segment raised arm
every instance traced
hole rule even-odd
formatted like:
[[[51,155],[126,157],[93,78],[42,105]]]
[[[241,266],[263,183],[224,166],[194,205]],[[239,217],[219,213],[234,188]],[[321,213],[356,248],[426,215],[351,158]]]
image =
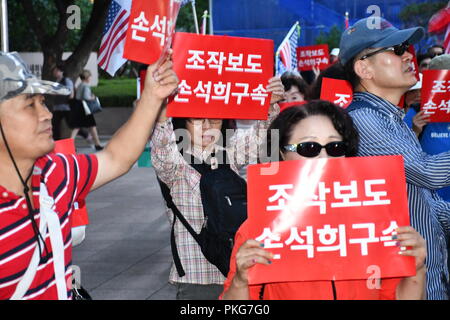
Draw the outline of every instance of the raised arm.
[[[176,89],[178,84],[178,79],[172,68],[171,54],[168,58],[158,69],[155,64],[148,67],[144,90],[142,96],[129,120],[118,130],[104,149],[97,154],[98,160],[98,173],[94,184],[93,189],[97,188],[119,177],[129,171],[144,149],[147,142],[151,134],[161,106],[167,97],[171,95]]]

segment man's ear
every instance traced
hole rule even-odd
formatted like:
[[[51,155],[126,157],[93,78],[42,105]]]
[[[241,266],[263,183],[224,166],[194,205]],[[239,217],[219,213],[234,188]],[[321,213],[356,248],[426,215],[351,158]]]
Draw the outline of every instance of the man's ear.
[[[354,70],[357,76],[362,80],[368,80],[372,79],[373,75],[372,70],[368,61],[364,60],[357,60],[354,65]]]

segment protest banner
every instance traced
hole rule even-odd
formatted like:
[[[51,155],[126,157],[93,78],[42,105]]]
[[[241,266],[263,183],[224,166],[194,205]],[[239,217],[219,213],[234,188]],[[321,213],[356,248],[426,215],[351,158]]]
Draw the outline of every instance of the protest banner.
[[[421,110],[425,110],[424,114],[430,115],[430,122],[450,122],[450,74],[449,70],[423,70],[423,76],[421,94]]]
[[[246,38],[223,36],[199,35],[187,33],[176,33],[173,45],[174,55],[174,69],[178,76],[180,81],[177,94],[168,105],[167,116],[171,117],[253,119],[267,119],[271,95],[266,89],[269,79],[273,76],[274,58],[274,45],[272,40]]]
[[[182,0],[176,0],[150,1],[144,0],[134,0],[132,4],[124,51],[124,58],[146,64],[150,65],[158,61],[163,62],[171,45],[178,14]]]
[[[415,274],[415,261],[413,257],[406,257],[398,254],[400,249],[391,238],[397,227],[409,225],[409,218],[403,160],[402,156],[381,156],[373,157],[338,158],[289,161],[278,162],[278,173],[271,175],[260,174],[272,164],[251,165],[248,169],[248,217],[247,224],[251,238],[264,243],[264,248],[275,255],[271,265],[257,264],[249,270],[249,284],[274,282],[367,279],[369,267],[376,266],[380,271],[380,278],[411,276]]]
[[[309,71],[313,69],[313,67],[318,67],[321,71],[329,66],[329,49],[327,44],[320,44],[322,45],[305,46],[297,47],[298,70],[303,71]]]
[[[83,203],[74,203],[74,209],[72,215],[72,227],[83,226],[89,224],[88,214],[84,200]],[[55,141],[55,147],[53,151],[54,153],[71,154],[75,154],[76,152],[75,146],[74,139],[63,139]]]
[[[353,90],[350,83],[346,80],[342,80],[323,77],[322,83],[320,99],[329,101],[343,108],[347,108],[350,104],[353,98]]]

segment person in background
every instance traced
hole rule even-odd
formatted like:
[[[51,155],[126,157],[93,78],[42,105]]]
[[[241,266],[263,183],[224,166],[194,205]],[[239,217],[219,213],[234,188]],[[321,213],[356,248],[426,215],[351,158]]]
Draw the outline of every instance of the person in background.
[[[308,89],[308,84],[302,78],[299,74],[292,72],[287,71],[281,76],[281,80],[284,87],[285,93],[285,97],[283,102],[300,102],[305,101]]]
[[[345,69],[345,73],[353,88],[353,101],[346,109],[352,118],[358,130],[360,137],[358,156],[402,155],[404,160],[411,225],[425,238],[427,246],[426,272],[427,294],[428,299],[449,299],[449,275],[447,267],[447,249],[446,238],[450,232],[450,208],[449,203],[440,199],[435,190],[450,185],[450,151],[431,156],[424,153],[413,131],[409,129],[403,120],[404,112],[398,105],[401,98],[417,81],[413,67],[412,54],[407,50],[409,46],[419,41],[425,35],[422,27],[399,30],[383,18],[379,18],[380,28],[371,28],[371,20],[367,18],[358,21],[343,33],[340,44],[340,60]]]
[[[103,149],[99,137],[96,125],[96,122],[93,114],[87,115],[82,105],[81,101],[84,100],[90,101],[95,99],[95,96],[92,92],[89,83],[91,79],[91,74],[89,70],[84,70],[80,75],[81,82],[76,91],[75,98],[78,102],[72,107],[71,124],[72,129],[71,138],[73,139],[76,137],[81,128],[87,128],[93,139],[95,146],[95,150],[99,151]]]
[[[429,69],[429,65],[431,61],[432,57],[427,53],[425,54],[420,54],[417,56],[417,60],[419,68],[419,72],[422,73],[424,69],[425,70]]]
[[[269,265],[274,255],[263,248],[263,244],[253,239],[249,239],[247,222],[243,222],[237,233],[230,263],[230,271],[224,285],[223,299],[255,300],[259,299],[272,300],[298,300],[303,299],[312,300],[333,299],[344,300],[355,299],[362,300],[395,299],[423,299],[425,294],[425,271],[424,262],[426,255],[425,240],[411,227],[401,227],[397,229],[398,246],[412,245],[410,250],[399,249],[403,255],[415,257],[416,265],[416,276],[399,279],[382,279],[380,289],[369,289],[366,280],[310,281],[279,283],[269,283],[262,285],[248,285],[248,271],[256,264]],[[343,109],[329,102],[318,100],[309,102],[302,106],[289,108],[282,112],[272,123],[268,130],[267,145],[272,145],[271,130],[278,130],[279,134],[276,144],[282,160],[291,160],[312,159],[355,156],[358,148],[358,134],[351,119]]]
[[[70,90],[70,96],[63,96],[54,99],[52,124],[53,130],[53,136],[54,140],[57,140],[65,138],[62,134],[62,121],[65,121],[69,127],[70,108],[69,103],[69,99],[74,99],[74,85],[71,79],[64,76],[64,68],[62,65],[58,65],[53,68],[52,74],[57,82],[63,85]]]
[[[427,52],[431,58],[435,58],[433,57],[438,56],[444,54],[445,51],[443,46],[441,45],[437,45],[437,44],[430,47]]]
[[[334,63],[338,62],[339,50],[339,48],[333,48],[330,53],[330,65],[334,64]]]

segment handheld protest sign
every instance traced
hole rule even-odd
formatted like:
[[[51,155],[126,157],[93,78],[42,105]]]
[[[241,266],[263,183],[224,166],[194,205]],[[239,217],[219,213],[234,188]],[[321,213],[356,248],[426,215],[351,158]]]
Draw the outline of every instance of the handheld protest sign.
[[[340,158],[288,161],[248,166],[248,216],[247,225],[250,237],[264,243],[264,248],[276,255],[271,265],[257,264],[249,270],[249,283],[254,284],[275,282],[368,279],[368,267],[376,266],[380,272],[379,278],[411,276],[415,274],[415,257],[401,256],[392,236],[397,227],[409,225],[409,218],[403,160],[402,156]],[[267,174],[269,166],[278,166],[276,171]]]
[[[313,70],[313,67],[318,67],[321,71],[329,66],[329,51],[328,44],[320,44],[322,45],[305,46],[297,47],[298,70],[304,71],[308,71]]]
[[[76,203],[71,217],[72,219],[72,227],[83,226],[89,224],[88,213],[84,202],[82,203]],[[75,154],[76,152],[75,146],[74,139],[63,139],[55,141],[55,147],[53,151],[54,153],[71,154]]]
[[[178,14],[181,4],[181,0],[159,1],[137,0],[133,0],[129,20],[123,57],[127,59],[150,65],[158,61],[163,62],[171,45]]]
[[[353,100],[353,90],[350,83],[346,80],[342,80],[323,77],[322,83],[320,99],[329,101],[343,108],[347,108]]]
[[[178,93],[170,102],[167,109],[167,116],[171,117],[253,119],[267,119],[271,95],[266,89],[269,79],[273,76],[274,58],[274,45],[272,40],[246,38],[223,36],[199,35],[187,33],[176,33],[173,45],[173,52],[174,68],[180,80]]]
[[[421,110],[425,110],[424,114],[430,115],[430,122],[450,122],[450,74],[449,70],[424,70],[423,73],[421,96]]]

